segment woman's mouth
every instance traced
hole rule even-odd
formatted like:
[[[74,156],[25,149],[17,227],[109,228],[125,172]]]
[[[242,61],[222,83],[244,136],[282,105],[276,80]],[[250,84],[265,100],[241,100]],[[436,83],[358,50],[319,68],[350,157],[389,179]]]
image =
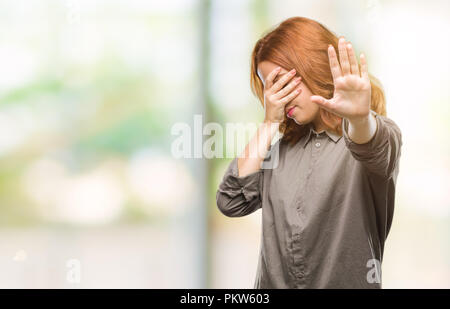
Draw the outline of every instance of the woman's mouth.
[[[295,106],[292,107],[288,110],[287,115],[288,117],[292,117],[292,116]]]

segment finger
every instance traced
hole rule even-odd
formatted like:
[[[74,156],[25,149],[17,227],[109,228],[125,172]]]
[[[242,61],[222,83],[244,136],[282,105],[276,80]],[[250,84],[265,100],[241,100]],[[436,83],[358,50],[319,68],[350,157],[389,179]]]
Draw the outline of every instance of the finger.
[[[295,69],[292,69],[292,70],[285,74],[284,74],[282,78],[281,78],[276,82],[275,82],[271,88],[272,93],[277,93],[280,89],[284,88],[283,87],[296,73]]]
[[[346,46],[349,58],[350,66],[351,70],[351,74],[356,75],[357,75],[359,78],[360,74],[358,66],[358,63],[351,43],[348,43]]]
[[[290,102],[297,96],[302,92],[302,89],[298,88],[300,89],[296,89],[293,91],[288,95],[283,98],[279,101],[281,104],[285,105]]]
[[[321,96],[315,95],[314,95],[310,97],[310,99],[312,102],[317,104],[322,107],[326,110],[332,112],[334,112],[335,109],[333,103],[329,100],[326,99]]]
[[[270,89],[272,87],[274,78],[278,75],[281,70],[281,67],[277,67],[269,73],[269,74],[266,78],[265,83],[265,87],[266,89]]]
[[[365,79],[369,79],[369,75],[368,70],[366,58],[364,54],[362,52],[360,56],[361,68],[361,76]]]
[[[329,61],[332,75],[334,81],[339,77],[342,75],[341,68],[340,68],[336,53],[336,52],[333,46],[331,45],[329,45],[328,50]]]
[[[279,91],[274,95],[274,98],[278,99],[282,98],[291,92],[301,81],[301,77],[298,77],[291,81],[290,81],[288,85]]]
[[[342,73],[343,75],[347,75],[350,74],[350,66],[348,58],[347,50],[345,46],[345,40],[343,37],[339,39],[338,47],[339,51],[339,55],[340,63],[342,69]]]

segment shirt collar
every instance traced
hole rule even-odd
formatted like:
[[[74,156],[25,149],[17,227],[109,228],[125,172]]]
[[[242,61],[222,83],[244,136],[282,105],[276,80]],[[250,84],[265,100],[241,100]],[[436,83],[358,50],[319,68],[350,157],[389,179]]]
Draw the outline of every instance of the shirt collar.
[[[319,134],[314,130],[312,125],[311,124],[308,124],[308,133],[306,134],[306,138],[304,138],[302,142],[302,146],[305,147],[308,142],[313,135],[315,134]],[[333,140],[336,144],[342,136],[335,133],[330,130],[325,130],[325,132],[331,140]]]

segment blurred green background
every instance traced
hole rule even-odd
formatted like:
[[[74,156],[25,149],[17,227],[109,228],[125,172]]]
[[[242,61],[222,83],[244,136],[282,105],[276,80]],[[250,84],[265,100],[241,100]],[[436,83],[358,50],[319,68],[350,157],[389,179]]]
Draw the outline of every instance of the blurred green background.
[[[304,16],[317,20],[352,42],[358,52],[367,53],[370,71],[382,81],[386,93],[388,115],[402,128],[403,144],[393,226],[386,244],[383,271],[383,288],[450,288],[450,159],[450,143],[447,136],[450,126],[449,59],[445,56],[450,46],[450,5],[448,1],[341,1],[209,0],[128,1],[110,0],[44,0],[24,1],[0,0],[0,274],[0,288],[249,288],[253,286],[261,234],[261,210],[243,218],[227,218],[218,211],[214,201],[217,187],[231,159],[176,159],[170,151],[175,136],[170,132],[175,123],[193,124],[195,115],[202,115],[203,123],[215,122],[225,126],[227,122],[258,123],[263,119],[263,108],[250,91],[249,80],[250,53],[257,38],[287,17]],[[71,258],[79,261],[82,279],[75,283],[67,278]]]

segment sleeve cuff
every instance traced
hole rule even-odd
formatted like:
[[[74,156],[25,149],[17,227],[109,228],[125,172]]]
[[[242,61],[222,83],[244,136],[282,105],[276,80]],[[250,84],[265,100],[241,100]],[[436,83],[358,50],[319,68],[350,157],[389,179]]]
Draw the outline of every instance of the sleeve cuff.
[[[231,162],[225,174],[222,182],[219,187],[219,190],[232,198],[237,195],[242,193],[247,201],[251,200],[255,197],[259,195],[260,189],[260,179],[262,171],[261,169],[250,174],[245,176],[238,176],[238,167],[237,163],[238,159],[236,156]]]
[[[373,152],[383,147],[383,145],[387,142],[386,133],[387,133],[382,118],[374,110],[369,111],[374,115],[376,122],[377,127],[374,135],[367,143],[361,144],[356,143],[351,140],[348,134],[348,127],[349,123],[347,118],[343,118],[342,125],[342,130],[344,139],[347,147],[358,157],[363,158],[368,155],[373,154]]]

